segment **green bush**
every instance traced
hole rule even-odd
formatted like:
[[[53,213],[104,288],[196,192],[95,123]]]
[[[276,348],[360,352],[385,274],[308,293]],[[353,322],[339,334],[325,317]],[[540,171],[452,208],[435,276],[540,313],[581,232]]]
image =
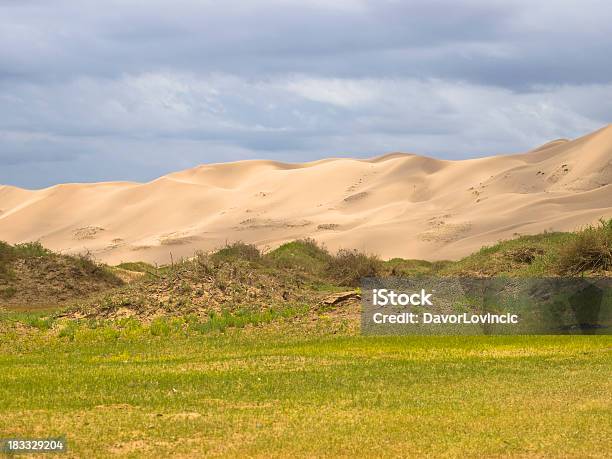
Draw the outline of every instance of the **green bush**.
[[[285,269],[296,269],[313,274],[319,274],[332,257],[328,251],[317,243],[314,239],[307,238],[286,243],[267,254],[266,257],[274,267]]]
[[[599,226],[589,226],[577,233],[571,238],[560,248],[558,257],[556,261],[556,270],[559,274],[566,275],[578,275],[588,271],[612,271],[612,219],[608,220],[600,220]]]
[[[261,260],[261,252],[256,246],[238,241],[228,245],[214,253],[211,257],[214,261],[224,261],[236,259],[244,260],[254,262]]]

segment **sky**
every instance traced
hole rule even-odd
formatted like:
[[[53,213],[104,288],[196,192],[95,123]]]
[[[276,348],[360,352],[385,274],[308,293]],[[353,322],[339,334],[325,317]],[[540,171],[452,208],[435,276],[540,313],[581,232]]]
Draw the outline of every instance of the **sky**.
[[[58,183],[121,180],[147,181],[167,173],[205,163],[257,159],[299,162],[328,157],[371,157],[398,150],[446,159],[458,159],[526,151],[555,138],[575,138],[612,122],[612,3],[606,0],[503,0],[298,0],[105,0],[0,0],[0,183],[38,189]]]

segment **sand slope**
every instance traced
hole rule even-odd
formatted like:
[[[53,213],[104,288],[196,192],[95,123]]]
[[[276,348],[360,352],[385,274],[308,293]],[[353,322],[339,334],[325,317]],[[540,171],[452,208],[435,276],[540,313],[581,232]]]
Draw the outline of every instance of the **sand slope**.
[[[66,184],[35,191],[0,185],[0,239],[13,243],[36,240],[53,249],[69,252],[90,251],[97,259],[112,263],[133,260],[143,260],[161,263],[191,255],[196,249],[210,250],[236,240],[255,243],[262,248],[272,248],[286,241],[308,236],[323,242],[332,250],[343,247],[363,249],[387,258],[455,259],[501,239],[546,230],[570,230],[612,215],[612,125],[573,141],[557,140],[524,154],[459,161],[446,161],[408,154],[392,154],[369,160],[331,159],[302,164],[288,164],[269,161],[251,161],[206,165],[165,176],[146,184],[121,182],[89,184]]]

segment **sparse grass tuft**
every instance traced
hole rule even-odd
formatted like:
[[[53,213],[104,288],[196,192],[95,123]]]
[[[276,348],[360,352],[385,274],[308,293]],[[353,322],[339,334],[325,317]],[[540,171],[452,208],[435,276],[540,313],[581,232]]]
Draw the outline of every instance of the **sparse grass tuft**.
[[[156,336],[168,336],[176,333],[181,330],[183,322],[180,318],[172,318],[170,319],[162,317],[158,317],[152,321],[149,328],[151,335]]]

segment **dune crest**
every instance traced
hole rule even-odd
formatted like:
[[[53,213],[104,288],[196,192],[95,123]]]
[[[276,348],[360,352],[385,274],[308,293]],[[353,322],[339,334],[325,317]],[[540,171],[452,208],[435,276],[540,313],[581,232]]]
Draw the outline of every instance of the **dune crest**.
[[[556,140],[523,154],[490,157],[459,161],[446,161],[411,154],[393,153],[366,160],[335,158],[300,164],[293,164],[262,160],[204,165],[158,178],[149,183],[109,182],[94,184],[66,184],[35,191],[0,185],[0,239],[13,243],[38,240],[52,249],[71,253],[87,251],[100,260],[111,263],[139,260],[161,263],[191,255],[196,250],[212,250],[236,239],[252,243],[266,249],[297,238],[313,237],[333,250],[344,247],[362,249],[382,256],[429,259],[455,259],[501,239],[548,230],[572,230],[612,214],[612,125],[575,140]]]

